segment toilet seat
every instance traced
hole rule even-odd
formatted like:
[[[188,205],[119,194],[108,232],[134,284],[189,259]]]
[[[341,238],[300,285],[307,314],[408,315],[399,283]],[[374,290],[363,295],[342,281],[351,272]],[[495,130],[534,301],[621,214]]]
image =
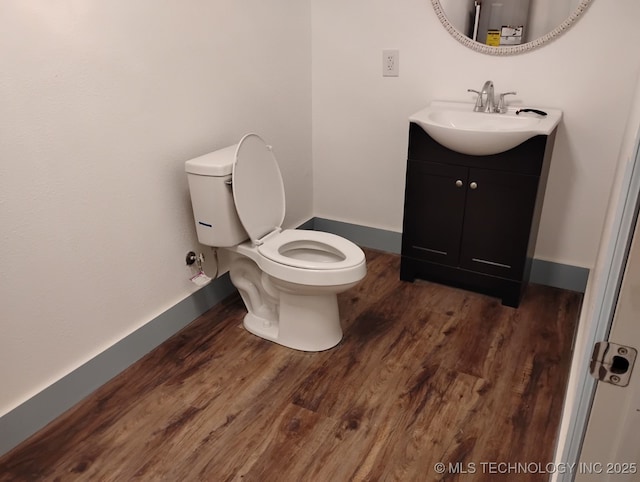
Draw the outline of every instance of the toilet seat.
[[[353,267],[362,263],[365,259],[364,254],[360,248],[350,241],[336,235],[324,232],[307,230],[285,230],[266,239],[263,244],[258,246],[258,253],[263,256],[273,261],[293,268],[319,270],[339,270]]]

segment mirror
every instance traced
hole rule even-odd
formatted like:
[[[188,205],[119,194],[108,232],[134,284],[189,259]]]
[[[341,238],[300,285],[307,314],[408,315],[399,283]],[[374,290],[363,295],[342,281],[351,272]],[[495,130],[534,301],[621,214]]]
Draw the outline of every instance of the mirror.
[[[593,0],[431,0],[435,11],[440,21],[453,37],[464,45],[478,52],[493,55],[507,55],[525,52],[545,44],[565,32],[580,16]]]

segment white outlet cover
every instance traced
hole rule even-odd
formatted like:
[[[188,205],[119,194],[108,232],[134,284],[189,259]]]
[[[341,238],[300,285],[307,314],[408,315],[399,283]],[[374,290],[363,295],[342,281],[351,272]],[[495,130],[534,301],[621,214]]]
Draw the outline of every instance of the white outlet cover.
[[[399,49],[384,49],[382,52],[382,75],[386,77],[395,77],[399,76]]]

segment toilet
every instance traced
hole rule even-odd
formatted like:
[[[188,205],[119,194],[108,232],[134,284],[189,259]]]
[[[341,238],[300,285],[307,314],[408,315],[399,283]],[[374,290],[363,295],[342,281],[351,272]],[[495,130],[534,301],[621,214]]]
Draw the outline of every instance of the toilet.
[[[339,236],[323,232],[298,229],[282,229],[285,212],[285,198],[283,180],[271,147],[257,134],[251,133],[244,136],[239,143],[190,160],[185,163],[197,234],[199,243],[233,252],[229,270],[232,283],[238,290],[248,311],[243,322],[244,327],[255,335],[290,348],[305,351],[320,351],[335,347],[343,337],[336,295],[355,285],[364,278],[366,271],[365,255],[357,245]]]

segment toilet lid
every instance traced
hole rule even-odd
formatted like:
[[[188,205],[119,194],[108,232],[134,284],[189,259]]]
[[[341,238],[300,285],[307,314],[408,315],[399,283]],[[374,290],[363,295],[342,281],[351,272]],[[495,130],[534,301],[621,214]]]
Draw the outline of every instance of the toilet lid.
[[[244,228],[254,244],[265,235],[281,227],[285,214],[285,198],[284,187],[279,167],[270,147],[258,135],[251,133],[244,136],[238,145],[232,175],[232,185],[234,200],[238,216]]]

